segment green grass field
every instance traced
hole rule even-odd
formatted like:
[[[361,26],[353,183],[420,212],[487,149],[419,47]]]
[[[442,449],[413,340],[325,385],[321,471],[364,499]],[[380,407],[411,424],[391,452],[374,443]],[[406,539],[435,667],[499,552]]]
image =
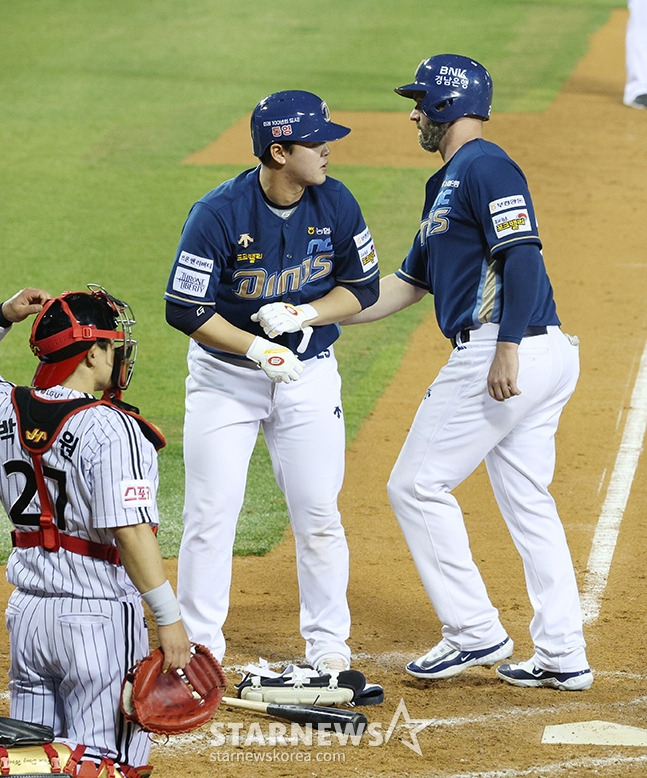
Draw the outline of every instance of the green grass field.
[[[3,299],[24,285],[40,285],[55,293],[97,281],[128,301],[136,312],[140,355],[128,398],[165,431],[169,446],[160,455],[162,528],[159,536],[165,556],[176,555],[180,533],[183,484],[181,446],[186,338],[165,324],[162,297],[184,217],[194,200],[240,169],[234,166],[185,166],[180,160],[212,141],[271,91],[298,88],[319,93],[334,110],[402,111],[404,122],[409,109],[392,89],[410,79],[420,59],[443,51],[471,55],[487,66],[494,77],[494,111],[540,111],[548,105],[587,48],[589,37],[623,1],[602,0],[457,0],[451,3],[401,1],[393,6],[360,0],[335,0],[316,6],[294,0],[226,2],[219,0],[4,0],[2,13],[3,43],[0,53],[2,219],[0,225]],[[428,168],[406,169],[336,166],[332,156],[330,174],[343,180],[357,196],[375,238],[383,274],[397,268],[416,230]],[[431,300],[384,322],[346,330],[336,349],[342,375],[349,442],[394,374],[410,333],[431,309]],[[282,497],[275,486],[264,445],[260,442],[253,458],[246,501],[239,525],[237,553],[264,553],[280,539],[287,525]],[[27,347],[28,325],[22,324],[1,344],[0,372],[13,382],[30,382],[35,361]],[[0,553],[6,558],[9,532],[3,532]]]

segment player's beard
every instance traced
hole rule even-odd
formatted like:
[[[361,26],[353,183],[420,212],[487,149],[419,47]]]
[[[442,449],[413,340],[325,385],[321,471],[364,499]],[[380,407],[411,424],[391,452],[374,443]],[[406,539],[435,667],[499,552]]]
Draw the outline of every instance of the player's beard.
[[[450,123],[438,123],[431,121],[424,126],[418,125],[419,134],[418,138],[421,148],[430,152],[435,152],[439,150],[440,144],[450,126]]]

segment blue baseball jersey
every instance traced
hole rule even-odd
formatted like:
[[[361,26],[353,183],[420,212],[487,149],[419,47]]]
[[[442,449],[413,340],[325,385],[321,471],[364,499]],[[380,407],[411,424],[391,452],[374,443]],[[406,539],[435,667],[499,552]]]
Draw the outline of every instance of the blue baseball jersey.
[[[164,298],[180,305],[210,307],[232,324],[253,334],[265,337],[262,327],[249,319],[264,304],[281,301],[297,305],[317,300],[340,284],[350,289],[379,284],[378,258],[372,238],[357,202],[349,190],[339,181],[329,177],[320,185],[307,187],[298,205],[286,219],[268,206],[259,183],[259,169],[255,167],[223,183],[194,204],[185,223]],[[301,358],[307,359],[321,353],[340,336],[339,324],[315,326],[308,348]],[[296,352],[302,332],[280,335],[274,340]],[[208,352],[219,353],[203,345]]]
[[[538,287],[533,276],[532,300],[528,300],[529,326],[559,325],[552,289],[540,252],[541,246],[534,209],[524,174],[516,163],[497,145],[481,139],[475,139],[462,146],[444,166],[428,180],[420,229],[405,259],[396,273],[403,280],[426,289],[434,295],[434,307],[439,326],[445,336],[450,338],[463,329],[474,329],[486,322],[500,323],[505,300],[502,259],[504,250],[523,243],[536,245],[540,261]],[[523,284],[519,284],[518,293],[523,294]]]

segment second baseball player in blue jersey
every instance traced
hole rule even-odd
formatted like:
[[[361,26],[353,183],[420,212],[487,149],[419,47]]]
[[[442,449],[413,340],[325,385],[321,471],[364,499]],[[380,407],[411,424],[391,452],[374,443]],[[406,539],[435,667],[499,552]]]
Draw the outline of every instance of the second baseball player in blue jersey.
[[[499,666],[496,675],[510,684],[527,687],[546,686],[566,691],[588,690],[594,680],[586,656],[576,578],[563,526],[549,489],[555,466],[555,436],[561,412],[574,390],[579,376],[578,340],[562,332],[542,253],[531,199],[523,172],[500,147],[483,139],[483,125],[490,117],[492,94],[491,74],[478,62],[462,55],[438,54],[419,63],[414,81],[394,90],[415,103],[408,117],[417,125],[419,145],[427,152],[439,152],[444,165],[428,179],[420,228],[399,270],[381,280],[379,302],[342,323],[370,322],[398,312],[433,292],[438,324],[455,348],[424,395],[386,488],[426,591],[441,624],[442,640],[406,666],[407,673],[428,680],[449,678],[475,666],[491,666],[513,655],[513,644],[490,598],[472,554],[462,512],[453,491],[484,461],[497,503],[523,562],[529,598],[535,611],[529,627],[535,650],[531,659]]]
[[[502,268],[497,260],[502,251],[518,244],[531,243],[541,246],[531,197],[522,171],[499,146],[482,139],[475,139],[452,157],[449,163],[428,180],[420,230],[402,266],[396,273],[399,277],[433,292],[436,316],[442,332],[449,338],[464,330],[470,330],[487,322],[502,324],[499,339],[518,342],[527,326],[559,325],[549,279],[532,264],[506,265],[505,273],[519,275],[518,279],[506,278],[506,287],[526,285],[529,275],[537,289],[535,308],[515,306],[512,297],[506,300],[504,321],[502,320],[503,300]]]

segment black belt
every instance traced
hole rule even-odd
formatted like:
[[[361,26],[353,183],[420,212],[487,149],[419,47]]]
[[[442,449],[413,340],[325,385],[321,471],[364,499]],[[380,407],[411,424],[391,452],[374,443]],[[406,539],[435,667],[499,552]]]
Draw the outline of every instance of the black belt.
[[[547,334],[547,326],[528,326],[524,332],[522,337],[530,337]],[[470,341],[470,329],[464,329],[455,336],[449,339],[453,347],[457,348],[457,338],[460,338],[461,345]]]

